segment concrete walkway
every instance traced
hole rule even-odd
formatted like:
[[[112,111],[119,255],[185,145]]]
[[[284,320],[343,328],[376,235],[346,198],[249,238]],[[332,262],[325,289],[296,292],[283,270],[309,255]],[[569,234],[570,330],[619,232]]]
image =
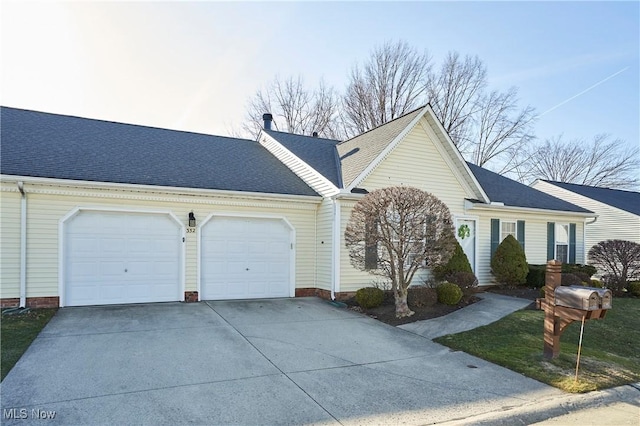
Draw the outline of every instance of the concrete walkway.
[[[420,321],[398,326],[400,328],[430,339],[450,334],[455,334],[489,324],[529,305],[532,301],[523,299],[491,293],[481,293],[477,295],[482,300],[462,309],[460,309],[448,315],[428,320]]]

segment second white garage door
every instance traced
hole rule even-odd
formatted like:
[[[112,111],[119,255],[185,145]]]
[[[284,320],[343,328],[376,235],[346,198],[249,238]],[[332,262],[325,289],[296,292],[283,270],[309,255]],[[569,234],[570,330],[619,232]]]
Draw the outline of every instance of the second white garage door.
[[[285,220],[275,219],[249,218],[214,216],[201,228],[201,300],[245,299],[291,297],[291,280],[292,232]]]

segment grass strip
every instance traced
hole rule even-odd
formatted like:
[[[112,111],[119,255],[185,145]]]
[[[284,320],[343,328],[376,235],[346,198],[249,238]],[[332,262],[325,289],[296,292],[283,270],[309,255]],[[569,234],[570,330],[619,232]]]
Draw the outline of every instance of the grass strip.
[[[534,310],[521,310],[489,325],[458,334],[444,336],[434,340],[455,350],[460,350],[505,367],[529,377],[556,387],[568,392],[585,392],[613,387],[640,381],[640,299],[622,298],[613,300],[613,309],[609,310],[604,319],[587,321],[585,325],[578,381],[575,383],[575,369],[581,323],[577,321],[567,327],[560,340],[561,344],[560,356],[553,360],[546,360],[543,356],[543,330],[544,312]]]
[[[3,380],[34,340],[42,329],[56,313],[57,309],[53,308],[51,309],[33,309],[23,313],[8,315],[10,314],[2,314],[0,326],[0,346],[1,376],[0,380]]]

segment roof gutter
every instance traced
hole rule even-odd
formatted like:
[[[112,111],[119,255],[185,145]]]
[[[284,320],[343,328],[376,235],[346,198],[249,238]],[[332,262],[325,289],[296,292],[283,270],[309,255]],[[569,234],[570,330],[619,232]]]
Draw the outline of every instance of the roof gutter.
[[[297,202],[318,204],[322,198],[320,195],[303,195],[249,192],[233,190],[209,189],[163,186],[107,182],[89,181],[66,179],[12,175],[8,175],[2,174],[0,180],[4,182],[12,180],[35,184],[74,187],[78,188],[99,189],[128,190],[133,191],[162,193],[174,195],[205,196],[221,196],[229,198],[236,198],[240,197],[245,198],[260,199],[273,201],[278,200],[294,200]]]
[[[26,308],[26,246],[27,240],[26,236],[27,228],[27,200],[26,193],[24,189],[24,182],[18,180],[17,187],[21,194],[20,238],[20,301],[19,308]]]
[[[577,212],[546,209],[525,207],[511,206],[500,204],[495,204],[493,203],[488,205],[475,203],[465,200],[465,210],[475,210],[498,211],[513,211],[535,213],[550,213],[558,215],[579,216],[587,218],[592,217],[598,217],[594,212]]]

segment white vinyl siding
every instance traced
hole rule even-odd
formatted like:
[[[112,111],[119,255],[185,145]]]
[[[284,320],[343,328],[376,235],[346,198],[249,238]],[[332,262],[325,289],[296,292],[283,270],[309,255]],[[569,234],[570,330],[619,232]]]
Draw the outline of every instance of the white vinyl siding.
[[[316,264],[316,207],[320,200],[312,202],[293,199],[287,200],[233,196],[224,196],[204,194],[200,196],[173,194],[123,189],[91,189],[33,184],[25,184],[28,198],[27,267],[27,298],[58,296],[59,273],[58,236],[60,219],[77,207],[105,208],[129,210],[155,210],[172,212],[187,226],[189,212],[194,212],[198,225],[212,212],[257,212],[285,217],[296,230],[296,287],[314,287]],[[185,291],[197,291],[197,233],[186,233],[185,238]],[[19,280],[15,273],[6,280],[3,272],[2,288],[18,288]],[[3,235],[3,254],[5,244]],[[7,193],[3,192],[3,200]]]
[[[317,236],[316,241],[317,264],[316,279],[316,286],[321,289],[331,290],[332,284],[332,264],[333,260],[332,256],[333,238],[332,240],[333,230],[333,203],[331,199],[326,198],[318,208],[317,216],[316,229]]]
[[[640,244],[640,216],[631,213],[611,206],[545,182],[539,181],[533,187],[561,199],[594,212],[598,217],[594,222],[593,218],[587,219],[585,243],[587,252],[594,245],[601,241],[609,239],[619,239],[633,241]]]
[[[447,161],[448,157],[444,156],[422,127],[419,125],[414,128],[359,186],[371,192],[376,189],[393,186],[412,186],[433,194],[448,206],[452,215],[459,215],[464,213],[464,198],[476,198],[470,190],[466,190],[457,175],[453,173]]]
[[[514,217],[525,222],[526,237],[525,242],[525,255],[529,264],[545,264],[547,260],[547,222],[570,223],[576,223],[576,263],[584,263],[583,237],[584,218],[578,217],[570,217],[548,213],[536,213],[522,212],[490,210],[473,209],[469,212],[479,216],[479,222],[477,264],[478,269],[476,273],[479,280],[480,285],[488,285],[494,283],[490,265],[491,257],[491,219],[499,219],[503,221],[513,221]]]
[[[21,196],[15,184],[14,183],[13,188],[16,192],[0,192],[0,199],[0,281],[2,284],[0,287],[0,298],[18,298],[20,294],[20,230],[21,222],[20,218],[21,210]]]

